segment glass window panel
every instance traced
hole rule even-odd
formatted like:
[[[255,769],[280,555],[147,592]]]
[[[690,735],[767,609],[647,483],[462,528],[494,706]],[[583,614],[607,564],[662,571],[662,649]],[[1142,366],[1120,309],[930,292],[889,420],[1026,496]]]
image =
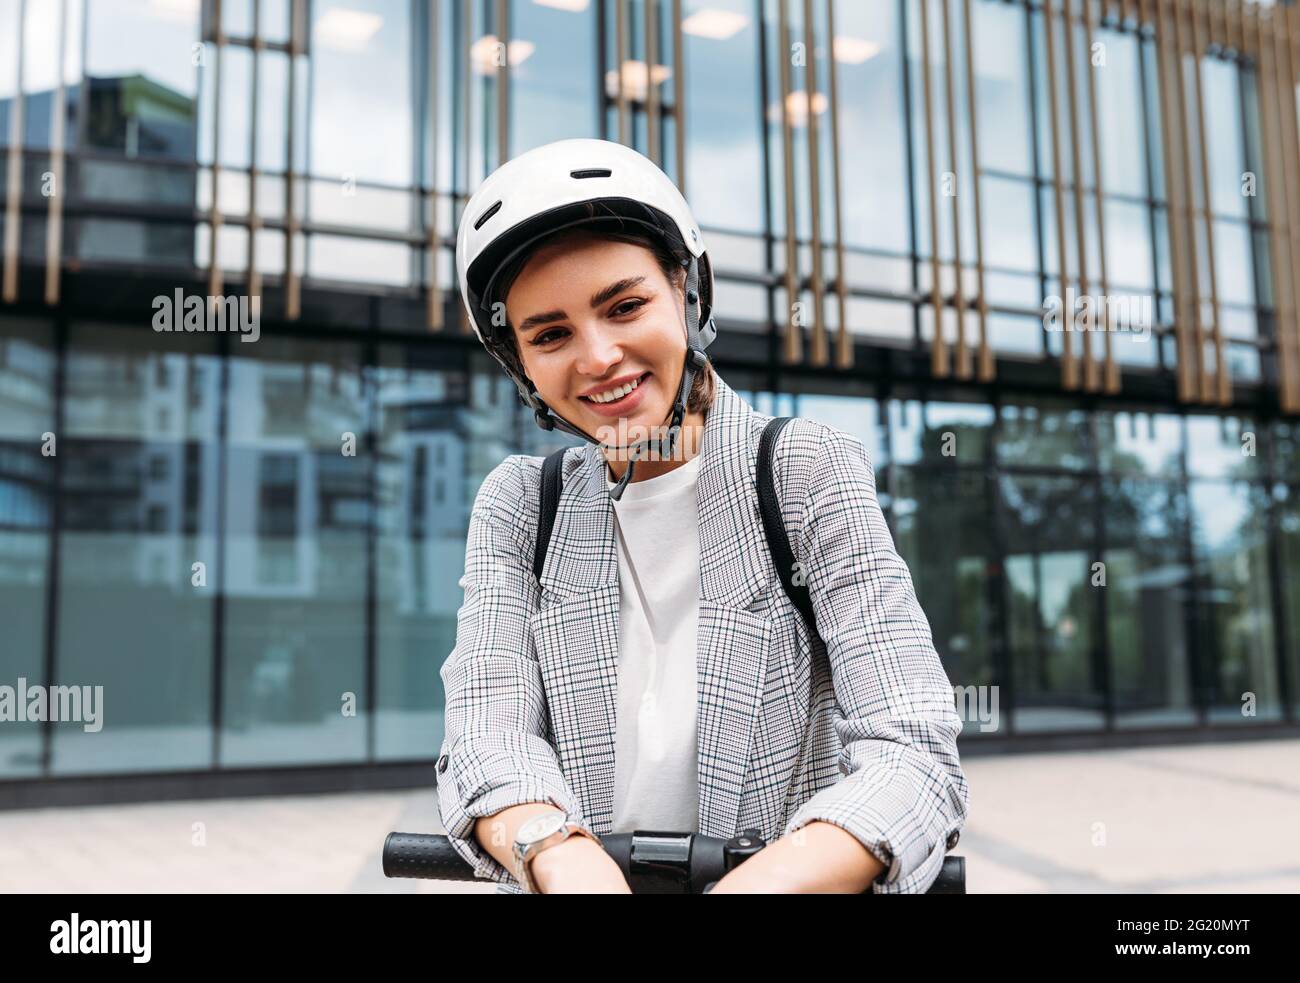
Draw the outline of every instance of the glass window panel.
[[[987,170],[997,170],[1030,176],[1033,170],[1030,149],[1030,126],[1028,69],[1025,12],[1018,6],[995,4],[972,4],[972,11],[976,17],[974,45],[980,137],[981,166]]]
[[[148,2],[144,0],[89,0],[86,21],[86,68],[90,83],[87,142],[96,148],[119,151],[130,157],[160,156],[192,160],[196,135],[199,73],[210,63],[211,49],[198,47],[198,4]]]
[[[18,10],[19,0],[0,0],[0,146],[7,146],[10,141],[11,114],[14,96],[18,90],[18,55],[21,33],[18,29]]]
[[[224,708],[221,749],[223,766],[359,760],[366,754],[366,630],[367,527],[370,505],[369,459],[365,449],[368,416],[357,345],[338,343],[263,339],[259,344],[240,347],[229,360],[228,439],[226,486]]]
[[[462,424],[470,392],[464,372],[435,368],[432,359],[395,347],[383,346],[375,379],[378,412],[376,494],[376,631],[377,684],[376,755],[382,758],[427,758],[442,741],[445,697],[439,673],[429,671],[431,652],[443,657],[455,647],[457,614],[464,597],[460,585],[470,510],[477,490],[469,484],[469,436]]]
[[[70,219],[65,228],[70,251],[75,243],[76,255],[83,259],[116,264],[132,263],[171,267],[189,268],[194,265],[195,226],[191,224],[105,218]],[[201,240],[206,248],[206,236]]]
[[[1300,491],[1292,486],[1281,490],[1283,496],[1279,511],[1280,552],[1283,568],[1281,579],[1287,636],[1284,640],[1283,648],[1286,654],[1288,676],[1290,680],[1300,680]],[[1291,689],[1293,706],[1300,707],[1300,686],[1293,682]]]
[[[1281,717],[1280,693],[1278,685],[1268,558],[1268,497],[1263,488],[1242,482],[1192,481],[1191,490],[1194,544],[1201,605],[1202,689],[1212,722],[1244,724]]]
[[[1191,575],[1182,551],[1188,515],[1186,497],[1180,485],[1132,475],[1105,479],[1103,486],[1107,549],[1104,555],[1110,673],[1116,704],[1116,727],[1184,726],[1196,723],[1191,644],[1188,634],[1188,598],[1192,596]]]
[[[0,619],[6,643],[0,647],[0,684],[17,687],[21,678],[32,686],[49,684],[44,675],[48,556],[54,458],[41,452],[44,446],[59,451],[55,427],[54,386],[55,364],[51,327],[44,322],[0,316]],[[37,776],[41,770],[42,722],[8,722],[0,727],[0,778]],[[56,442],[50,446],[46,434],[54,436]]]
[[[1273,448],[1273,475],[1282,480],[1300,479],[1300,424],[1287,421],[1278,421],[1272,424],[1271,433]]]
[[[890,401],[889,414],[894,459],[900,463],[924,463],[947,465],[955,462],[982,463],[994,417],[993,407],[980,404],[907,401]]]
[[[60,685],[102,687],[102,729],[87,731],[83,722],[59,723],[54,732],[52,771],[64,774],[205,768],[212,765],[211,692],[214,599],[220,587],[217,542],[219,448],[215,439],[220,395],[220,368],[212,335],[165,334],[79,323],[70,329],[66,368],[57,666]]]
[[[1252,421],[1239,418],[1194,414],[1187,417],[1188,470],[1191,474],[1206,477],[1246,477],[1262,473],[1263,465],[1258,429]]]
[[[1200,60],[1202,80],[1202,93],[1206,123],[1206,149],[1208,156],[1210,184],[1209,189],[1213,213],[1218,215],[1248,218],[1248,200],[1242,193],[1242,175],[1247,169],[1245,164],[1238,69],[1235,63],[1215,58],[1204,58]]]
[[[1090,60],[1081,58],[1083,72],[1091,70],[1096,84],[1098,103],[1098,123],[1104,187],[1107,194],[1146,195],[1147,179],[1145,152],[1145,127],[1139,95],[1142,90],[1138,46],[1135,35],[1100,29],[1094,36],[1095,42],[1104,46],[1105,65],[1090,69]],[[1086,99],[1080,106],[1087,126]],[[1053,28],[1059,37],[1060,24],[1057,20]],[[1081,38],[1079,50],[1081,56],[1085,51]],[[1042,126],[1051,125],[1044,119]]]
[[[897,467],[895,491],[891,509],[897,547],[908,566],[918,598],[930,624],[934,643],[954,687],[980,687],[975,705],[959,702],[965,736],[1005,732],[993,647],[991,577],[993,549],[989,534],[991,522],[982,469],[971,469],[949,472]]]
[[[1041,321],[1037,319],[1003,315],[990,314],[988,320],[989,344],[1000,354],[1017,354],[1040,356],[1043,350]]]
[[[1231,344],[1225,347],[1225,352],[1231,377],[1236,380],[1248,382],[1258,382],[1262,379],[1260,351],[1256,348],[1242,344]]]
[[[1032,272],[1038,270],[1038,259],[1032,186],[1023,182],[986,176],[981,181],[984,261],[990,266]]]
[[[362,5],[355,0],[318,0],[312,4],[312,91],[310,129],[310,164],[312,173],[399,185],[413,184],[413,123],[411,66],[411,4],[400,0],[370,0]],[[364,121],[365,139],[358,139],[360,122]]]
[[[840,119],[842,208],[846,243],[903,253],[909,250],[906,140],[903,116],[902,67],[899,46],[898,4],[846,2],[836,3],[836,60]],[[780,229],[784,230],[783,208],[773,210]],[[821,131],[829,130],[828,115],[821,115],[818,122]],[[778,114],[775,130],[778,153],[780,130]],[[780,96],[776,86],[769,98],[774,103]],[[827,59],[821,56],[819,67],[828,68]],[[826,197],[830,184],[823,183],[823,193]],[[716,6],[711,2],[701,2],[699,6]]]
[[[554,140],[596,136],[598,95],[596,88],[596,5],[591,3],[550,5],[526,2],[511,4],[511,37],[507,55],[511,68],[510,88],[511,154],[516,155]],[[658,62],[671,73],[671,46],[660,43]],[[661,99],[671,98],[672,78],[665,77],[659,93]],[[698,109],[698,101],[691,102],[692,110]],[[643,24],[643,13],[635,23]]]
[[[1104,689],[1092,656],[1096,634],[1100,587],[1092,586],[1096,556],[1093,485],[1075,479],[1003,475],[1001,481],[1003,509],[1007,603],[1010,616],[1009,640],[1014,676],[1014,727],[1017,732],[1092,730],[1104,727]]]
[[[407,244],[368,240],[354,237],[313,234],[309,240],[307,275],[313,278],[328,279],[359,283],[411,286],[415,283],[414,253]]]
[[[1182,433],[1181,418],[1175,415],[1114,411],[1101,411],[1096,414],[1096,431],[1099,461],[1102,471],[1173,478],[1181,475]]]
[[[280,171],[285,170],[286,152],[287,110],[289,61],[287,55],[273,51],[264,51],[258,58],[258,97],[257,116],[258,132],[256,165],[261,169]]]
[[[1141,291],[1149,295],[1154,290],[1153,259],[1149,211],[1143,206],[1110,200],[1105,205],[1107,278],[1112,292],[1120,290]]]
[[[1256,301],[1255,296],[1250,228],[1245,223],[1222,221],[1215,221],[1215,268],[1217,280],[1216,285],[1220,303],[1236,303],[1253,306]],[[1202,286],[1208,296],[1208,283]]]
[[[1015,466],[1043,466],[1055,468],[1081,469],[1089,467],[1089,419],[1086,411],[1055,400],[1036,400],[1031,403],[1015,399],[1004,405],[1002,423],[997,444],[998,456],[1001,464]]]

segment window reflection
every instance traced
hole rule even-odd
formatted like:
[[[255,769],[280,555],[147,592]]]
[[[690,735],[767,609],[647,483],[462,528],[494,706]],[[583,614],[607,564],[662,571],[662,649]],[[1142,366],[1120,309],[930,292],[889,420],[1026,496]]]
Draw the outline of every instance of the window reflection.
[[[377,686],[376,755],[385,758],[422,758],[441,743],[444,697],[439,673],[429,671],[431,657],[442,659],[455,647],[456,617],[463,596],[458,581],[463,570],[465,541],[476,487],[471,487],[468,475],[470,429],[467,408],[468,388],[465,373],[435,367],[434,360],[395,347],[384,347],[375,376],[377,404],[377,461],[376,625]]]
[[[77,722],[56,725],[51,770],[64,773],[145,771],[212,766],[211,688],[214,602],[218,589],[217,521],[219,449],[215,442],[221,378],[210,337],[170,336],[89,324],[72,327],[67,355],[63,463],[57,665],[60,684],[103,686],[104,723],[100,733],[86,733]]]
[[[1050,401],[1023,402],[1018,399],[1007,402],[1003,412],[1003,423],[997,446],[999,459],[1003,464],[1018,467],[1034,465],[1056,468],[1082,469],[1089,466],[1090,422],[1088,414],[1083,410]]]
[[[691,31],[683,27],[685,74],[688,90],[686,112],[686,190],[698,222],[706,226],[753,233],[763,232],[763,166],[761,136],[764,125],[756,105],[759,88],[759,35],[754,13],[756,5],[745,0],[688,0],[683,5],[684,24],[695,24]]]
[[[1102,486],[1107,548],[1104,554],[1109,660],[1118,727],[1146,727],[1194,724],[1195,720],[1192,655],[1187,626],[1192,613],[1192,583],[1182,549],[1188,517],[1185,495],[1179,485],[1129,475],[1105,479]],[[1115,461],[1121,467],[1140,463],[1132,456]]]
[[[1006,552],[1005,563],[1010,649],[1014,675],[1014,726],[1017,731],[1096,729],[1104,725],[1104,687],[1093,658],[1099,587],[1093,585],[1095,552],[1094,493],[1092,485],[1075,479],[1004,475],[1001,479]]]
[[[0,318],[0,625],[4,626],[5,644],[0,646],[0,685],[16,686],[18,678],[25,678],[30,685],[47,684],[44,674],[46,589],[54,459],[41,453],[46,437],[55,432],[54,360],[51,329],[42,322]],[[0,728],[0,778],[36,775],[41,771],[41,724],[9,722]]]
[[[1276,719],[1280,713],[1268,560],[1268,500],[1263,488],[1242,482],[1192,481],[1190,494],[1192,507],[1197,584],[1202,602],[1201,670],[1200,687],[1214,722],[1248,724],[1261,719]]]
[[[317,175],[408,186],[413,180],[413,122],[411,69],[413,36],[410,20],[411,4],[398,0],[317,0],[312,5],[312,80],[310,132],[310,169]]]
[[[891,508],[898,551],[908,565],[918,600],[927,616],[935,644],[953,686],[992,686],[1000,683],[994,659],[992,614],[995,608],[992,591],[993,551],[990,535],[990,512],[982,470],[938,471],[928,468],[897,467]],[[1006,702],[999,696],[998,728],[990,729],[994,721],[965,720],[964,734],[969,737],[1004,730]]]
[[[369,464],[365,444],[369,417],[356,346],[342,343],[292,342],[263,338],[252,353],[239,352],[229,362],[227,471],[225,477],[225,593],[222,764],[232,765],[357,760],[366,755],[367,692],[365,666],[367,554],[366,531],[370,506]]]
[[[899,46],[900,28],[896,3],[856,3],[836,2],[837,55],[842,195],[841,206],[846,244],[904,253],[910,249],[907,196],[902,191],[908,187],[902,64]],[[822,185],[824,197],[831,186],[828,174]],[[830,157],[828,144],[822,159]],[[833,230],[830,220],[822,227]]]
[[[891,435],[894,459],[900,463],[950,463],[956,461],[982,463],[985,457],[988,435],[994,420],[994,410],[986,405],[907,401],[893,401],[889,408]]]

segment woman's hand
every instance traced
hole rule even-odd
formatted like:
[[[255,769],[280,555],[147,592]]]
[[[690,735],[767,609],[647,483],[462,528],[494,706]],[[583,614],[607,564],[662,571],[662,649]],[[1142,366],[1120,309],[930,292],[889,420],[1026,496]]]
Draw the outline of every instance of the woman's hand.
[[[724,876],[708,894],[765,893],[863,893],[886,868],[851,834],[834,824],[822,821],[813,821],[762,849]]]
[[[543,850],[530,863],[531,874],[542,894],[576,893],[601,893],[632,894],[631,889],[616,862],[599,844],[584,836],[572,836],[560,843]]]

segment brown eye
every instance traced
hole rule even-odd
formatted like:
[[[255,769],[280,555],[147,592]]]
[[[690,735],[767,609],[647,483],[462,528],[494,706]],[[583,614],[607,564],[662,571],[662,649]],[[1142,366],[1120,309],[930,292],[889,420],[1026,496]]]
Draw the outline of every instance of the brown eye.
[[[645,304],[643,300],[633,299],[624,302],[616,307],[611,313],[616,316],[620,316],[632,313]]]
[[[561,333],[558,329],[551,329],[540,333],[529,343],[534,346],[538,346],[546,344],[558,338]]]

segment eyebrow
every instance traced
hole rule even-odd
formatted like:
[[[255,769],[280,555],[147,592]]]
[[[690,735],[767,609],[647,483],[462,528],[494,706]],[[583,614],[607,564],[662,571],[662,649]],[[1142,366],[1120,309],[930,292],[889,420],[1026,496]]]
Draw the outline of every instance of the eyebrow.
[[[589,302],[592,309],[598,308],[618,294],[642,283],[645,279],[644,275],[622,279],[602,289],[592,296]],[[518,329],[521,334],[544,324],[565,319],[568,315],[562,310],[558,310],[532,315],[522,321]]]

